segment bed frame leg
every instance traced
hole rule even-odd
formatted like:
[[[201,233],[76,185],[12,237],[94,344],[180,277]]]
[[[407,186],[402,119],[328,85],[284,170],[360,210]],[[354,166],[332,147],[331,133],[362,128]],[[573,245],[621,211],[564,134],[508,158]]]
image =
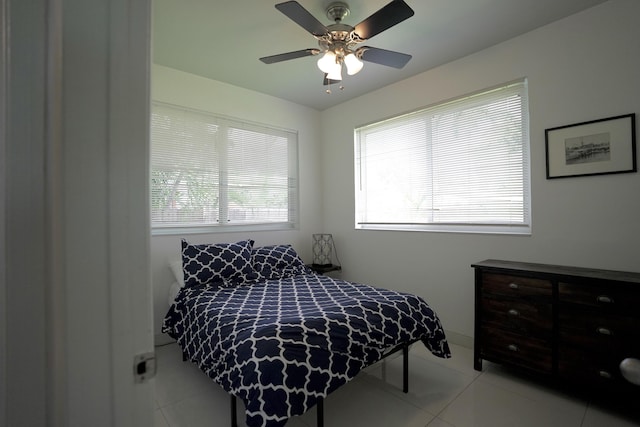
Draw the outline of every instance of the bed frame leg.
[[[230,395],[231,422],[231,427],[238,427],[237,422],[237,401],[235,395]],[[317,405],[317,427],[324,427],[324,398],[319,398]]]
[[[317,427],[324,427],[324,398],[321,397],[318,401],[317,406]]]
[[[409,345],[405,344],[402,349],[403,353],[403,391],[404,393],[408,393],[408,377],[409,349]]]
[[[237,427],[237,405],[236,396],[234,395],[230,395],[231,397],[231,427]]]

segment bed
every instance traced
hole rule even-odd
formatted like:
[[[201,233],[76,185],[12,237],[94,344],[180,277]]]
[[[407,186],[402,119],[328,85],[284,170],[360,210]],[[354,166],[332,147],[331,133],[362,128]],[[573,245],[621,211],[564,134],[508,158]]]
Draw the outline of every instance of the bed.
[[[175,339],[182,350],[185,360],[190,360],[232,396],[232,426],[235,422],[235,398],[240,398],[246,407],[246,424],[250,427],[282,427],[290,417],[302,414],[318,404],[318,422],[322,423],[322,402],[326,396],[355,377],[362,369],[382,359],[395,350],[404,349],[406,386],[406,365],[408,345],[420,340],[436,357],[450,357],[450,352],[442,326],[435,312],[418,296],[351,282],[313,273],[290,245],[273,245],[254,248],[252,240],[221,244],[193,244],[182,240],[182,268],[185,281],[163,321],[163,331]]]

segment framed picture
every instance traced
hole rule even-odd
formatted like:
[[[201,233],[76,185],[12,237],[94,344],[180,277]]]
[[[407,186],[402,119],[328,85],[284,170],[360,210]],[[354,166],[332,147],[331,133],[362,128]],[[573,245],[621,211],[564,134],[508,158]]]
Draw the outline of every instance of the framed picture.
[[[547,179],[594,175],[637,172],[635,132],[635,114],[619,116],[547,129],[545,131],[546,157],[546,171]]]

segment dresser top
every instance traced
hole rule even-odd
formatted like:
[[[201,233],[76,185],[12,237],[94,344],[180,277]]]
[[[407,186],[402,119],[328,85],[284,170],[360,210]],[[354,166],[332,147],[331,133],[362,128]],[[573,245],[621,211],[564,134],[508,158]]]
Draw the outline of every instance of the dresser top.
[[[471,267],[485,270],[504,271],[508,271],[524,273],[532,273],[571,277],[595,278],[596,279],[626,282],[630,282],[640,284],[640,272],[633,272],[576,267],[511,261],[488,259],[471,265]]]

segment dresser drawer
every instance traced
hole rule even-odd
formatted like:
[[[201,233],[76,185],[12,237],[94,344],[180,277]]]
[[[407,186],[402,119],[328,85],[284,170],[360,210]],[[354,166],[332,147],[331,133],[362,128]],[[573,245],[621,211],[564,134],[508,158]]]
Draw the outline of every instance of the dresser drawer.
[[[564,342],[574,346],[578,346],[590,353],[601,352],[614,353],[628,357],[630,353],[640,354],[640,318],[615,314],[609,314],[596,310],[582,310],[577,306],[566,305],[559,308],[558,325],[560,343]]]
[[[534,303],[527,301],[495,296],[489,297],[484,296],[481,301],[482,316],[481,321],[483,326],[497,328],[506,329],[518,333],[538,336],[547,339],[551,339],[553,322],[552,313],[552,304]]]
[[[591,387],[596,387],[603,390],[616,389],[628,389],[633,392],[640,392],[640,387],[631,385],[623,378],[619,368],[619,363],[625,358],[616,356],[611,354],[599,352],[593,352],[585,353],[585,351],[579,348],[575,348],[561,343],[558,349],[558,376],[573,383],[580,384]],[[640,357],[640,353],[636,356]]]
[[[551,341],[513,333],[501,329],[486,327],[481,327],[481,334],[482,345],[480,350],[481,354],[484,359],[496,361],[513,365],[533,371],[548,374],[552,373],[552,354]]]
[[[527,297],[546,297],[551,298],[552,294],[552,287],[551,282],[541,279],[502,274],[490,273],[484,273],[482,277],[482,292],[490,294],[508,296],[516,298]]]
[[[624,287],[613,284],[592,284],[572,283],[558,282],[559,301],[563,303],[572,303],[595,307],[605,310],[620,312],[621,311],[637,314],[640,310],[640,286],[636,288],[628,286]]]

